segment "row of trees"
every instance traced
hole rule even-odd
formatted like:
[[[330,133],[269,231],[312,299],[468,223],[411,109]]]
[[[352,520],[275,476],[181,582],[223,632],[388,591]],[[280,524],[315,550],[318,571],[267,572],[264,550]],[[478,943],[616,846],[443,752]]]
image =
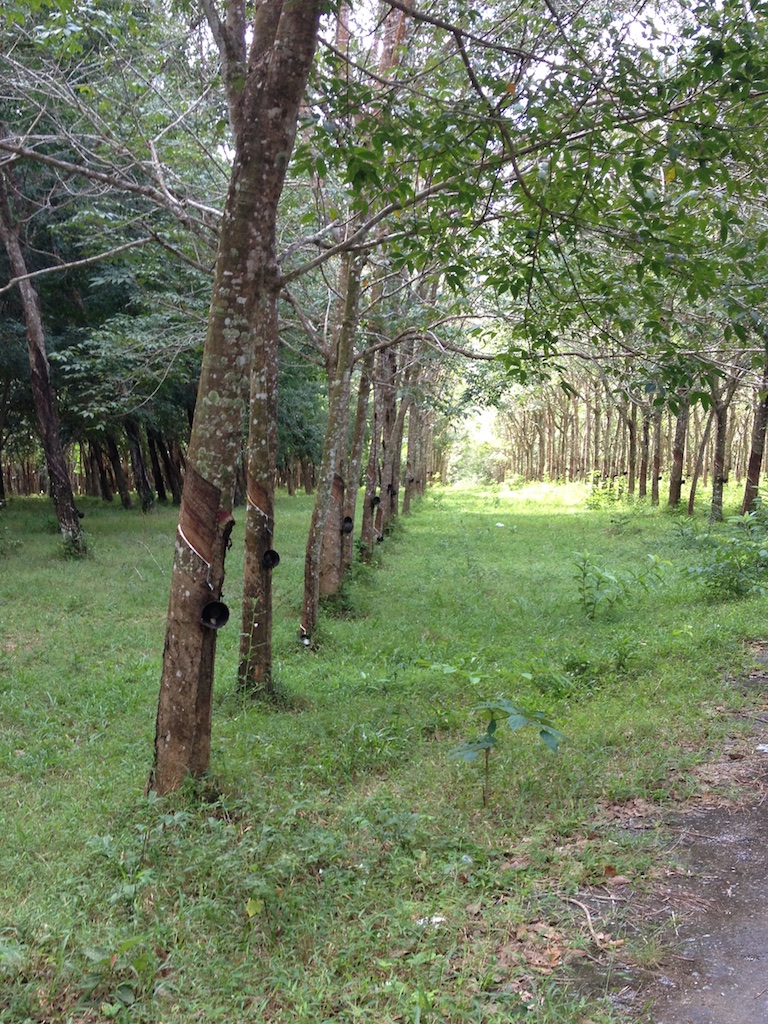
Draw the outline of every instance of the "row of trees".
[[[514,476],[527,480],[587,481],[659,503],[662,472],[669,476],[668,504],[680,505],[682,485],[688,483],[687,510],[693,512],[698,484],[712,484],[711,517],[716,520],[722,517],[722,490],[732,472],[737,482],[746,481],[742,510],[750,508],[756,497],[761,473],[765,471],[766,389],[760,376],[744,371],[737,374],[730,387],[723,385],[723,375],[713,374],[713,393],[692,403],[686,391],[665,398],[649,386],[629,392],[614,391],[604,372],[589,373],[583,364],[572,369],[567,389],[556,381],[524,389],[512,388],[498,407],[495,442],[476,443],[468,434],[456,442],[454,459],[459,472],[497,483]]]
[[[208,767],[215,632],[200,623],[200,608],[220,596],[242,451],[245,442],[246,549],[240,683],[258,693],[271,683],[271,578],[279,432],[277,397],[281,377],[321,394],[326,413],[307,552],[302,627],[311,638],[321,593],[334,591],[350,558],[348,526],[364,479],[363,544],[368,546],[397,508],[404,433],[406,500],[424,483],[435,413],[451,410],[456,362],[469,355],[529,386],[558,373],[567,384],[575,355],[602,365],[617,406],[640,433],[648,394],[674,411],[732,401],[731,367],[765,365],[763,158],[768,77],[762,5],[729,0],[721,5],[559,6],[551,2],[457,10],[451,0],[422,9],[410,0],[388,0],[324,13],[318,0],[265,0],[252,11],[244,2],[51,4],[41,0],[6,13],[0,141],[4,245],[11,279],[3,292],[24,320],[38,423],[55,500],[61,455],[46,342],[45,290],[56,276],[85,309],[101,294],[88,319],[69,316],[61,353],[99,381],[111,352],[167,368],[147,402],[162,394],[186,353],[196,352],[201,370],[186,460],[164,659],[153,784],[162,793]],[[463,370],[466,401],[501,401],[506,386],[497,373]],[[82,544],[71,493],[56,502],[63,533],[75,548]],[[101,418],[108,431],[118,413],[108,410]]]

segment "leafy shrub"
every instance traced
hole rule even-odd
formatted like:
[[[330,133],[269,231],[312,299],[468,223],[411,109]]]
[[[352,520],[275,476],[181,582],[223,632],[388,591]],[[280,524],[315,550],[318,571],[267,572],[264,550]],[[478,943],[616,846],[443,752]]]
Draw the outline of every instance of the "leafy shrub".
[[[659,584],[663,578],[664,566],[656,556],[649,554],[647,567],[642,571],[626,575],[611,573],[594,561],[588,552],[577,552],[575,556],[576,580],[580,602],[588,618],[593,619],[599,607],[609,608],[634,594],[640,589],[647,590]]]
[[[490,752],[497,743],[497,731],[499,723],[505,723],[513,733],[527,726],[532,726],[536,729],[541,740],[549,749],[556,753],[560,742],[565,739],[564,735],[554,727],[548,717],[541,712],[523,711],[508,700],[500,697],[495,700],[480,703],[474,706],[472,710],[485,716],[487,720],[485,733],[466,742],[451,752],[451,758],[468,762],[473,761],[482,755],[484,763],[483,786],[482,794],[483,806],[487,806],[490,792]]]
[[[762,505],[755,510],[742,515],[729,517],[726,521],[724,534],[708,534],[701,542],[708,545],[707,555],[702,563],[688,568],[689,575],[701,584],[708,597],[714,600],[729,600],[768,593],[768,517]]]

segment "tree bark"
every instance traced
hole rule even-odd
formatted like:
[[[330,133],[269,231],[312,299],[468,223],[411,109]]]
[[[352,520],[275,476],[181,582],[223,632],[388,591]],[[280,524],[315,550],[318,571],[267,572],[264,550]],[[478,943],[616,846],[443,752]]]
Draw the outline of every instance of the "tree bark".
[[[714,410],[711,410],[706,423],[702,439],[699,446],[698,453],[689,492],[689,497],[687,510],[689,516],[692,516],[695,508],[695,497],[698,483],[704,463],[705,455],[711,430],[711,426],[714,415]]]
[[[710,519],[717,522],[721,521],[723,516],[723,491],[725,475],[725,465],[728,415],[728,404],[718,403],[714,409],[715,435],[713,466],[713,478],[712,497],[710,509]]]
[[[368,350],[363,359],[361,369],[354,425],[347,472],[347,485],[344,506],[344,520],[349,525],[354,523],[356,514],[366,428],[368,420],[368,415],[374,354],[372,350]],[[350,528],[342,534],[342,563],[345,572],[352,565],[354,550],[354,529]]]
[[[768,426],[768,360],[763,371],[761,384],[754,405],[754,415],[744,497],[741,508],[742,515],[751,510],[758,496],[760,475],[765,448],[766,430]]]
[[[103,450],[99,441],[92,437],[89,443],[92,461],[98,475],[101,497],[106,501],[111,503],[114,499],[114,493],[104,460]]]
[[[393,513],[393,497],[392,473],[397,415],[397,391],[396,387],[397,365],[397,353],[392,347],[380,353],[379,370],[376,382],[379,388],[381,417],[381,435],[380,502],[376,511],[375,528],[379,538],[384,536]]]
[[[379,458],[381,445],[381,414],[380,397],[374,386],[371,419],[371,438],[365,476],[365,487],[360,539],[361,549],[361,555],[364,561],[369,562],[372,556],[374,542],[376,513],[381,497],[377,495]]]
[[[346,275],[345,304],[335,349],[335,367],[330,389],[328,421],[320,471],[305,557],[305,573],[301,628],[303,637],[312,637],[317,625],[324,562],[326,577],[330,574],[332,565],[341,565],[341,532],[332,536],[326,535],[326,525],[336,504],[333,498],[334,482],[338,490],[340,479],[342,491],[345,483],[339,472],[346,445],[349,420],[349,405],[354,335],[357,317],[362,262],[359,256],[350,256]],[[327,584],[324,588],[326,593],[332,593]],[[343,494],[339,508],[343,508]]]
[[[49,478],[50,491],[65,547],[72,555],[83,556],[88,552],[75,502],[60,434],[56,395],[51,378],[41,311],[38,295],[31,281],[26,276],[28,272],[17,225],[12,212],[6,175],[0,171],[0,239],[5,247],[14,277],[23,278],[18,283],[26,330],[34,406]]]
[[[678,415],[677,416],[673,443],[668,502],[669,507],[674,508],[680,504],[683,478],[683,468],[690,408],[687,396],[681,398]]]
[[[649,463],[650,445],[650,415],[647,409],[643,409],[642,413],[641,424],[640,465],[639,471],[638,494],[639,498],[644,499],[647,495],[647,483]]]
[[[129,448],[134,479],[142,511],[146,512],[150,511],[154,504],[154,496],[147,472],[141,441],[141,432],[138,423],[128,416],[124,422]]]
[[[661,477],[662,422],[663,416],[663,408],[658,408],[655,412],[653,417],[654,427],[654,441],[652,467],[651,496],[652,505],[658,505],[660,500],[660,491],[659,484]]]
[[[162,462],[166,480],[171,491],[172,501],[174,505],[180,505],[181,499],[182,484],[179,470],[177,465],[174,460],[172,452],[163,435],[158,432],[153,431],[154,440]]]
[[[152,474],[155,487],[159,502],[164,504],[168,501],[162,470],[160,464],[160,459],[159,450],[157,442],[157,434],[149,428],[146,431],[152,469]]]
[[[123,467],[122,462],[117,444],[113,436],[109,433],[106,439],[108,456],[111,464],[116,487],[120,496],[123,508],[128,509],[132,508],[132,502],[129,485]]]
[[[173,570],[156,730],[155,761],[148,787],[162,794],[179,787],[187,775],[200,776],[210,767],[211,707],[216,631],[200,622],[204,607],[221,599],[226,551],[233,524],[232,499],[241,446],[241,432],[249,370],[253,370],[252,392],[274,387],[269,368],[276,361],[275,338],[258,334],[271,331],[269,312],[276,302],[280,282],[274,254],[277,209],[294,140],[298,112],[315,49],[321,0],[304,0],[300,3],[265,0],[255,11],[248,65],[228,77],[237,93],[233,117],[238,129],[229,189],[224,210],[197,402],[188,452]],[[258,504],[251,529],[260,533],[270,526],[269,497],[275,481],[272,477],[247,481],[249,492]],[[274,395],[258,400],[250,419],[251,449],[260,443],[268,450],[273,424],[261,418],[275,400]],[[264,487],[267,500],[254,490]]]

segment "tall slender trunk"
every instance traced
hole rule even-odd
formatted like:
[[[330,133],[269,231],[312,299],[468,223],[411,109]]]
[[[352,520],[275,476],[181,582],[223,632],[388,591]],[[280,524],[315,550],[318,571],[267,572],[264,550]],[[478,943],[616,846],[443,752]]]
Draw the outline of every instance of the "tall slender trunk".
[[[159,449],[157,441],[157,433],[148,428],[146,432],[152,470],[152,474],[155,487],[159,502],[166,503],[168,499],[161,467]]]
[[[658,407],[653,417],[654,427],[654,445],[653,450],[652,473],[651,501],[653,505],[658,505],[660,500],[661,459],[662,439],[662,431],[663,409]]]
[[[295,136],[298,111],[314,53],[321,0],[304,0],[300,3],[265,0],[255,11],[248,65],[234,67],[232,117],[237,126],[235,154],[222,223],[203,359],[179,517],[156,727],[155,762],[149,786],[160,794],[179,787],[187,775],[199,776],[209,768],[216,628],[226,618],[221,602],[226,552],[233,524],[232,499],[242,441],[242,423],[253,348],[265,350],[254,362],[255,389],[274,387],[268,367],[276,360],[276,337],[254,337],[254,331],[271,331],[271,320],[264,312],[275,301],[279,280],[274,258],[277,209]],[[258,444],[255,418],[263,413],[266,403],[259,403],[251,417],[252,439]],[[270,508],[260,508],[256,530],[267,527]],[[272,424],[261,422],[261,439],[267,447]],[[235,41],[245,49],[245,20]],[[220,33],[231,27],[215,24]]]
[[[355,418],[347,474],[347,485],[344,506],[342,542],[342,561],[345,572],[351,565],[353,560],[354,546],[353,525],[355,521],[365,438],[372,381],[371,380],[374,358],[373,350],[367,350],[362,361]]]
[[[723,516],[723,491],[725,476],[726,442],[727,438],[728,412],[728,404],[718,403],[715,409],[715,438],[713,464],[713,478],[712,499],[710,509],[710,520],[715,521],[721,521]]]
[[[327,573],[332,573],[332,567],[341,563],[341,534],[340,525],[337,538],[335,524],[331,527],[334,535],[324,537],[329,518],[338,501],[333,499],[334,483],[343,490],[345,483],[339,472],[340,462],[345,451],[349,419],[349,403],[354,335],[356,326],[362,264],[358,256],[350,257],[346,277],[345,305],[335,350],[335,372],[331,383],[328,420],[322,460],[305,555],[305,573],[301,628],[303,637],[312,637],[317,625],[323,563]],[[326,593],[333,592],[329,585]],[[343,509],[343,492],[340,498]]]
[[[141,433],[138,423],[130,417],[126,417],[124,424],[129,446],[134,479],[142,511],[147,512],[154,506],[154,496],[149,480],[141,442]]]
[[[246,480],[246,520],[242,615],[238,676],[238,686],[254,695],[272,692],[272,573],[279,559],[274,540],[274,505],[277,441],[278,313],[277,273],[273,273],[271,287],[266,289],[258,316],[258,326],[250,380],[250,410]],[[274,249],[269,254],[270,265],[274,268]]]
[[[368,459],[365,476],[365,488],[360,540],[361,544],[361,553],[364,560],[369,561],[372,555],[374,541],[376,512],[381,499],[377,493],[379,460],[381,445],[381,431],[382,413],[379,390],[374,387],[374,399],[372,404],[371,425],[371,436]]]
[[[174,459],[172,450],[166,441],[165,437],[158,432],[154,432],[155,443],[160,455],[168,485],[171,491],[172,501],[174,505],[180,505],[182,486],[181,478],[178,466]]]
[[[380,390],[381,434],[380,502],[377,508],[375,526],[379,538],[383,537],[393,512],[393,492],[392,469],[395,455],[397,408],[396,376],[397,372],[397,354],[393,347],[380,352],[379,367],[376,382]]]
[[[114,491],[106,468],[102,446],[97,439],[93,438],[89,442],[89,447],[92,461],[98,477],[101,496],[105,501],[110,502],[114,501]]]
[[[744,497],[741,508],[742,515],[750,510],[758,496],[760,474],[765,448],[766,430],[768,426],[768,359],[763,371],[761,384],[754,403],[754,415]]]
[[[28,271],[21,244],[18,227],[12,212],[6,175],[0,171],[0,238],[5,248],[14,276],[21,279],[18,284],[25,324],[30,367],[32,395],[49,479],[50,491],[63,540],[68,551],[77,556],[85,555],[87,548],[75,502],[60,434],[56,395],[51,378],[41,311],[38,294],[27,276]]]
[[[129,510],[132,506],[132,502],[129,485],[123,467],[122,462],[117,444],[113,436],[109,433],[106,438],[107,450],[115,481],[116,486],[120,496],[122,507]]]
[[[637,415],[638,409],[635,402],[631,402],[631,412],[627,422],[628,436],[628,496],[633,497],[635,493],[637,472]]]
[[[649,465],[650,443],[650,414],[646,408],[642,412],[641,428],[640,461],[638,487],[638,497],[642,499],[647,496],[647,482]]]
[[[670,474],[668,505],[673,509],[680,504],[683,478],[684,459],[690,408],[687,396],[681,398],[675,429],[672,452],[672,464]]]
[[[408,438],[406,458],[406,471],[402,510],[402,515],[409,515],[413,496],[418,493],[419,485],[418,475],[419,471],[419,449],[421,438],[421,410],[416,399],[412,399],[408,415]]]
[[[711,409],[705,427],[702,439],[698,449],[698,453],[690,486],[687,511],[689,516],[693,515],[695,504],[695,497],[698,483],[704,463],[707,446],[708,446],[712,423],[714,416],[714,409]]]

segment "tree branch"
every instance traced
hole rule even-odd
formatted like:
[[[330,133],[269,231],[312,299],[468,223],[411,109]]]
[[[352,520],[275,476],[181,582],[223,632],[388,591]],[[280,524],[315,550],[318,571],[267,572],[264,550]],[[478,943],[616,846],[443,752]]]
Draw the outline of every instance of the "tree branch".
[[[154,240],[151,236],[138,239],[92,257],[88,257],[81,260],[73,261],[20,275],[13,278],[4,286],[0,288],[0,295],[10,291],[24,281],[29,280],[53,273],[62,272],[102,262],[130,249],[145,245]]]

